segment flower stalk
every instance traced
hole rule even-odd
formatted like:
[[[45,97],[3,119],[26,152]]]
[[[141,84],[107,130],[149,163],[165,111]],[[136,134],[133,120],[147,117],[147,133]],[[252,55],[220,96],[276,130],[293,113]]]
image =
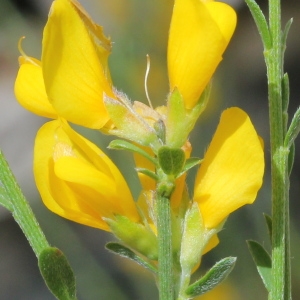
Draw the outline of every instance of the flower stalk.
[[[158,242],[158,272],[159,300],[170,300],[174,299],[173,278],[172,271],[173,267],[172,262],[172,240],[171,219],[171,215],[170,198],[163,195],[160,192],[157,196],[157,220]]]

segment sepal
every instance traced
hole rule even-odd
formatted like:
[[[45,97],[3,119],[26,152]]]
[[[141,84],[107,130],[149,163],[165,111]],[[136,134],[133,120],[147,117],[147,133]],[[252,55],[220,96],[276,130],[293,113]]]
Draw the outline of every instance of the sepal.
[[[130,219],[124,216],[117,215],[114,219],[110,219],[106,218],[105,221],[109,226],[113,234],[128,246],[133,249],[152,260],[157,260],[158,256],[158,252],[157,239],[156,235],[151,231],[150,227],[147,227],[139,223],[132,222]]]
[[[134,261],[145,268],[149,270],[155,274],[157,273],[157,268],[143,259],[133,251],[130,249],[121,244],[114,242],[108,242],[105,247],[110,251],[120,256],[130,259]]]
[[[201,256],[203,250],[205,246],[207,241],[205,241],[204,237],[205,233],[205,229],[202,218],[201,213],[198,207],[197,203],[194,202],[190,209],[187,210],[184,221],[183,233],[181,247],[180,261],[182,270],[183,273],[187,273],[189,275],[194,267],[199,263]]]
[[[214,265],[204,276],[194,283],[189,286],[186,290],[185,292],[189,299],[190,298],[194,298],[194,297],[202,295],[207,292],[213,289],[214,288],[224,280],[225,280],[228,275],[232,271],[236,261],[236,257],[228,257],[221,260]]]
[[[106,128],[102,129],[108,134],[118,136],[125,139],[132,141],[144,146],[149,146],[153,145],[157,146],[158,142],[158,138],[155,129],[148,124],[145,119],[136,112],[133,106],[130,101],[124,94],[119,93],[115,95],[117,95],[120,100],[116,100],[105,95],[104,98],[105,106],[114,125],[114,128]]]
[[[62,252],[58,249],[53,247],[49,247],[44,249],[41,253],[38,258],[38,265],[41,273],[46,284],[50,291],[54,294],[57,299],[62,300],[77,300],[76,296],[75,277],[71,268],[66,258]]]
[[[191,273],[195,266],[199,264],[201,257],[204,252],[206,247],[213,236],[219,232],[223,226],[224,222],[217,227],[218,228],[210,229],[205,228],[203,220],[198,204],[194,202],[191,207],[187,210],[184,221],[183,233],[181,247],[180,262],[182,271],[186,276],[190,276]]]
[[[166,143],[169,147],[178,148],[182,147],[188,138],[189,135],[201,113],[203,112],[207,104],[209,98],[210,90],[210,83],[202,94],[197,104],[191,109],[186,109],[183,97],[180,93],[176,87],[170,94],[168,98],[167,110],[166,127]]]

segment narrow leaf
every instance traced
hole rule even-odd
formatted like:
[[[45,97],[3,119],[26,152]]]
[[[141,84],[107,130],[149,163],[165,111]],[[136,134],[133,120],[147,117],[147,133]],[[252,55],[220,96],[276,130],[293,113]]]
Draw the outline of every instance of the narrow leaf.
[[[50,246],[46,239],[34,215],[13,174],[10,169],[8,164],[4,157],[2,152],[0,150],[0,189],[2,193],[0,197],[1,204],[6,205],[7,208],[12,211],[12,214],[14,218],[19,225],[30,244],[33,250],[38,257],[42,250]]]
[[[145,175],[146,175],[151,178],[155,180],[156,181],[158,180],[158,176],[153,172],[147,169],[141,168],[136,168],[136,171]]]
[[[150,161],[155,165],[157,165],[157,160],[156,162],[155,158],[150,155],[145,151],[139,147],[127,141],[118,139],[110,142],[110,143],[108,146],[109,149],[120,150],[125,150],[137,153],[141,155]]]
[[[50,247],[43,250],[40,255],[38,259],[38,263],[40,271],[50,291],[54,294],[57,299],[62,300],[73,300],[77,299],[76,296],[75,278],[72,270],[66,258],[62,252],[56,248]]]
[[[287,129],[288,117],[288,110],[290,93],[289,80],[288,74],[286,72],[283,76],[282,81],[282,105],[283,117],[284,131],[285,133]]]
[[[293,22],[293,18],[291,18],[286,24],[284,29],[282,33],[282,58],[284,55],[284,51],[285,53],[286,47],[287,39],[290,28]]]
[[[268,229],[268,232],[269,236],[271,242],[272,240],[272,220],[271,216],[270,216],[266,214],[264,214],[265,221]]]
[[[249,8],[253,18],[255,22],[264,45],[265,50],[267,50],[271,49],[272,45],[271,35],[270,34],[267,22],[264,15],[259,6],[254,0],[245,0],[245,1]]]
[[[288,157],[288,174],[290,175],[292,171],[294,162],[295,152],[295,144],[293,143],[290,148],[290,151]]]
[[[214,288],[226,278],[232,270],[234,266],[236,261],[236,257],[228,257],[221,260],[214,265],[204,276],[194,283],[187,288],[186,293],[187,296],[192,298],[193,297],[199,296],[213,289]]]
[[[265,286],[269,293],[271,290],[271,284],[272,280],[271,275],[271,266],[272,268],[271,258],[267,251],[266,251],[262,245],[255,241],[247,241],[248,246],[253,259],[256,265],[259,274]]]
[[[295,114],[294,115],[288,130],[286,135],[285,138],[284,145],[288,148],[290,148],[294,142],[298,135],[300,131],[300,108],[299,106]]]
[[[0,178],[0,204],[7,209],[12,212],[13,211],[13,207],[11,203],[4,187],[4,185]],[[2,169],[0,165],[0,173],[2,173]]]
[[[179,177],[189,170],[195,166],[200,164],[203,160],[204,159],[200,159],[195,157],[190,157],[192,158],[188,158],[185,162],[185,164],[182,170],[177,177]]]
[[[157,273],[157,269],[152,265],[144,260],[133,251],[130,249],[121,244],[114,242],[108,242],[105,247],[110,251],[116,254],[126,258],[130,259],[134,261],[145,268],[156,274]]]

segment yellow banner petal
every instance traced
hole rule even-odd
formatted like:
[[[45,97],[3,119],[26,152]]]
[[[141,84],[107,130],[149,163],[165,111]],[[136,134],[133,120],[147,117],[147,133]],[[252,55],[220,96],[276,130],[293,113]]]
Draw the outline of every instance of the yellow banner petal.
[[[107,66],[107,59],[110,52],[110,41],[103,35],[102,28],[93,23],[87,14],[86,15],[79,5],[75,5],[75,1],[65,0],[57,0],[53,2],[47,23],[44,30],[42,56],[42,66],[46,90],[51,102],[59,114],[66,119],[74,123],[91,128],[101,128],[110,119],[103,103],[103,94],[105,93],[111,97],[113,96],[109,74]]]
[[[173,13],[170,28],[168,47],[168,67],[170,87],[171,92],[176,86],[185,100],[186,108],[191,109],[198,102],[199,98],[212,76],[219,63],[233,33],[236,23],[236,15],[233,9],[226,4],[218,2],[206,2],[199,0],[175,0]]]
[[[247,114],[238,108],[231,108],[222,113],[220,122],[212,141],[205,155],[202,163],[196,177],[194,196],[194,201],[198,201],[206,228],[214,228],[220,224],[229,214],[243,205],[253,203],[262,184],[264,169],[264,155],[261,142]]]

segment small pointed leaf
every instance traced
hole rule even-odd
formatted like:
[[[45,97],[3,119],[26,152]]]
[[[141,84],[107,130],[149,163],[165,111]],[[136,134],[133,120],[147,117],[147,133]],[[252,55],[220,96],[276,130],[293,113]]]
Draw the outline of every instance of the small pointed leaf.
[[[286,24],[284,29],[282,33],[282,55],[283,57],[286,47],[287,39],[290,28],[293,22],[293,18],[291,18]]]
[[[137,153],[141,155],[150,161],[154,164],[157,165],[157,161],[154,158],[141,148],[127,141],[118,139],[116,140],[111,141],[108,147],[109,149],[120,150],[125,150]]]
[[[229,274],[232,270],[234,266],[236,261],[236,257],[228,257],[221,260],[214,265],[204,276],[194,283],[188,287],[186,291],[186,295],[191,298],[202,295],[203,294],[211,290],[224,280]]]
[[[185,164],[182,170],[177,177],[179,177],[189,170],[195,166],[199,165],[203,160],[204,159],[200,159],[195,157],[190,157],[192,158],[188,158],[185,162]]]
[[[290,148],[290,151],[288,157],[288,174],[290,175],[292,171],[294,162],[295,154],[295,144],[293,143]]]
[[[294,142],[298,135],[300,131],[300,108],[299,106],[294,115],[285,137],[284,145],[288,148],[290,148]]]
[[[255,22],[262,40],[264,45],[265,50],[267,50],[271,49],[272,45],[272,41],[267,22],[265,17],[262,11],[259,6],[255,1],[256,0],[245,0],[245,1],[249,8],[253,18]]]
[[[164,146],[159,149],[158,154],[158,158],[160,167],[161,167],[165,174],[177,176],[181,171],[184,165],[185,161],[185,154],[183,150],[179,148],[170,148],[166,146]]]
[[[116,254],[126,258],[130,259],[134,261],[140,265],[154,273],[157,273],[157,269],[152,265],[144,260],[134,252],[130,249],[121,244],[114,242],[108,242],[105,247],[110,251]]]
[[[158,180],[158,176],[153,172],[147,169],[141,168],[136,168],[136,171],[145,175],[155,180],[156,181]]]
[[[271,284],[272,280],[271,275],[271,266],[272,268],[271,258],[267,251],[266,251],[262,245],[255,241],[247,241],[248,246],[253,259],[256,265],[259,274],[265,286],[269,293],[271,290]]]
[[[290,88],[289,81],[289,77],[287,73],[286,72],[283,76],[282,81],[282,95],[283,103],[282,110],[287,113],[289,104]]]
[[[54,294],[57,299],[62,300],[73,300],[77,299],[76,296],[75,278],[72,270],[66,258],[62,252],[58,249],[53,247],[49,247],[44,249],[41,253],[38,259],[38,263],[40,271],[49,290]]]
[[[265,221],[268,229],[268,232],[269,236],[271,242],[272,240],[272,220],[271,216],[267,215],[269,214],[264,214]]]

